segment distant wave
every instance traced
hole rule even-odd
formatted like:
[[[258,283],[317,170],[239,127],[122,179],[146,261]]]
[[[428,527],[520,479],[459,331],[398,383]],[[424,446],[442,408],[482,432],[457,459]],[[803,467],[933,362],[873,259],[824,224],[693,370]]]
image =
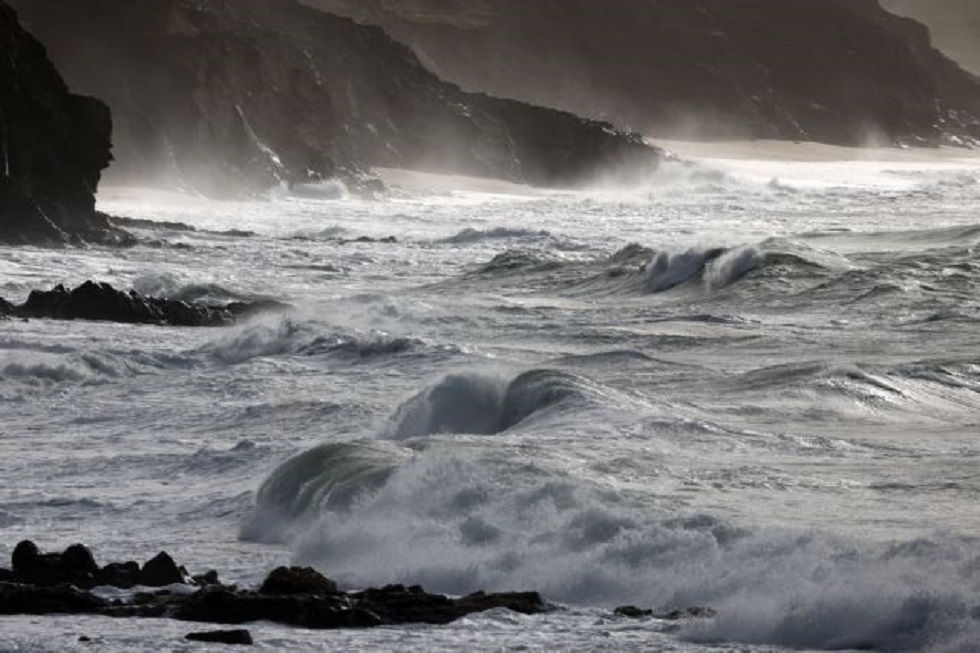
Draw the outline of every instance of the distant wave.
[[[452,244],[471,244],[489,240],[519,239],[524,240],[553,240],[557,237],[547,230],[535,230],[515,228],[497,227],[484,230],[472,228],[466,228],[451,236],[444,238],[440,242]]]
[[[479,268],[478,273],[484,275],[495,275],[511,273],[518,271],[523,272],[533,271],[537,272],[551,270],[561,267],[562,263],[554,257],[550,256],[545,252],[525,249],[510,249],[497,255],[490,261]]]
[[[218,304],[251,299],[255,298],[231,290],[217,283],[211,282],[183,282],[172,274],[166,273],[159,274],[146,274],[134,279],[133,288],[142,295],[182,301],[209,304]]]
[[[570,374],[551,370],[533,370],[520,375],[509,382],[496,377],[474,374],[455,374],[446,377],[436,384],[413,397],[399,407],[384,432],[383,437],[400,440],[421,436],[448,433],[457,433],[486,435],[500,433],[513,427],[535,414],[568,400],[587,397],[590,391],[586,380]]]
[[[242,364],[257,358],[295,355],[300,356],[331,356],[352,361],[363,361],[376,358],[409,354],[415,351],[452,353],[459,350],[448,346],[430,345],[419,339],[392,336],[382,333],[347,333],[313,321],[290,317],[252,322],[225,333],[220,338],[198,350],[197,354],[206,354],[228,365]]]

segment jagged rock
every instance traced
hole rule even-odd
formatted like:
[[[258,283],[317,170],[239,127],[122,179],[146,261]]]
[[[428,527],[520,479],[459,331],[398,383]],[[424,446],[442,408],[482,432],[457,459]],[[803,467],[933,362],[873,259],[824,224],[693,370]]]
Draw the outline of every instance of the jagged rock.
[[[366,166],[403,167],[500,178],[539,185],[570,185],[614,169],[635,168],[647,172],[658,164],[660,154],[637,137],[618,133],[606,124],[587,121],[568,114],[463,91],[438,79],[406,48],[378,29],[286,0],[86,0],[83,6],[58,0],[13,0],[32,30],[39,34],[73,86],[105,99],[114,110],[116,163],[108,173],[118,182],[155,180],[216,196],[261,190],[284,184],[299,186],[340,175],[370,194],[381,192],[374,182],[357,182]]]
[[[289,595],[267,595],[253,592],[239,591],[219,587],[203,589],[188,597],[183,598],[174,606],[173,615],[178,620],[230,624],[238,624],[264,620],[312,629],[328,629],[375,626],[383,623],[378,617],[355,605],[346,596],[305,594]]]
[[[200,586],[207,586],[220,585],[219,576],[217,570],[210,570],[204,574],[196,575],[192,576],[193,583]]]
[[[885,12],[876,0],[601,0],[417,0],[411,3],[382,0],[302,0],[309,4],[383,27],[397,39],[412,46],[437,73],[463,87],[593,116],[664,138],[777,138],[861,145],[869,141],[933,144],[960,138],[980,139],[980,82],[933,49],[925,27]],[[957,10],[932,0],[911,0],[948,19]],[[971,33],[970,48],[975,50],[976,37]]]
[[[642,609],[632,605],[617,606],[613,611],[615,615],[636,619],[653,616],[654,612],[652,609]]]
[[[683,619],[704,619],[713,618],[717,614],[714,609],[706,607],[695,606],[684,609],[677,609],[664,613],[656,615],[656,618],[669,621],[675,621]]]
[[[140,570],[138,578],[138,584],[150,587],[162,587],[173,584],[181,584],[185,582],[184,575],[172,557],[167,552],[161,552],[145,563]]]
[[[214,306],[160,298],[148,297],[134,291],[126,292],[117,290],[108,284],[87,281],[73,290],[60,285],[49,291],[32,291],[24,305],[11,307],[10,315],[26,318],[41,318],[71,320],[77,319],[193,327],[222,326],[261,312],[273,312],[287,310],[287,305],[271,300],[262,300],[251,302],[234,302],[223,305]]]
[[[0,573],[0,614],[99,614],[112,617],[157,618],[167,617],[186,621],[231,624],[266,621],[313,629],[361,628],[408,623],[446,624],[468,614],[496,608],[504,608],[527,614],[537,614],[550,609],[537,592],[489,593],[479,592],[460,598],[427,593],[421,586],[390,585],[382,588],[350,593],[339,592],[334,583],[311,568],[278,568],[271,573],[258,591],[242,590],[217,584],[217,572],[210,572],[202,578],[212,583],[191,594],[164,590],[136,593],[127,600],[108,601],[57,578],[83,571],[89,580],[86,590],[96,584],[130,587],[135,583],[155,587],[183,582],[188,574],[167,553],[161,553],[139,569],[135,563],[112,563],[100,569],[90,552],[83,545],[74,545],[61,554],[44,554],[31,541],[23,541],[14,549],[12,572]]]
[[[285,595],[308,594],[330,595],[338,593],[337,584],[310,567],[279,567],[270,573],[265,580],[259,590],[259,594],[276,595]]]
[[[98,569],[90,551],[81,544],[72,545],[62,553],[42,553],[34,543],[28,540],[19,542],[12,554],[12,578],[15,582],[41,586],[54,586],[64,584],[71,584],[84,589],[89,589],[95,585],[94,574]]]
[[[378,615],[387,623],[416,623],[447,624],[465,615],[495,608],[504,608],[527,614],[537,614],[547,610],[547,606],[537,592],[496,593],[490,594],[479,592],[458,599],[427,593],[419,586],[408,588],[402,585],[391,585],[378,589],[370,589],[350,595],[360,604]]]
[[[111,586],[123,589],[130,589],[139,584],[140,566],[135,560],[122,563],[111,563],[106,565],[96,572],[95,577],[97,585],[106,586]]]
[[[219,643],[233,645],[253,645],[254,641],[249,631],[244,629],[238,629],[234,630],[226,630],[188,633],[185,637],[186,640],[213,643]]]
[[[127,244],[132,242],[130,235],[112,226],[106,215],[96,212],[94,193],[102,171],[111,160],[110,147],[111,120],[108,107],[95,99],[71,94],[41,45],[19,25],[17,16],[7,3],[0,1],[0,60],[6,62],[0,69],[0,243],[60,245],[83,242]]]
[[[24,584],[0,582],[0,614],[6,615],[23,614],[43,615],[48,614],[98,614],[108,607],[108,602],[88,592],[69,585],[59,585],[51,587],[34,584]]]

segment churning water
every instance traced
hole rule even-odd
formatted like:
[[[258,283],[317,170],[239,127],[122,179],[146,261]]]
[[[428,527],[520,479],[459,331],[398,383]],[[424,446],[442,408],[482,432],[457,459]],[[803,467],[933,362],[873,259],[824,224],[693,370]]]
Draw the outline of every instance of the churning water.
[[[0,556],[25,536],[50,549],[86,541],[100,559],[146,558],[165,548],[194,570],[217,567],[225,580],[255,583],[276,563],[310,563],[348,587],[410,581],[434,591],[537,589],[566,609],[538,618],[491,611],[447,626],[313,634],[263,624],[252,629],[264,648],[327,649],[773,650],[777,648],[966,651],[980,647],[980,258],[980,160],[947,158],[938,163],[792,163],[753,161],[668,166],[644,188],[557,193],[406,192],[382,202],[361,202],[332,191],[241,203],[148,199],[129,193],[102,200],[102,210],[161,223],[138,231],[146,243],[128,250],[4,248],[0,257],[0,296],[21,302],[31,290],[94,279],[160,296],[211,302],[274,296],[296,309],[229,328],[205,330],[58,321],[0,322],[0,477]],[[104,650],[158,650],[187,629],[171,623],[71,618],[0,618],[0,649],[71,650],[85,633]],[[717,617],[675,624],[615,618],[610,609],[625,602],[660,609],[711,606]]]

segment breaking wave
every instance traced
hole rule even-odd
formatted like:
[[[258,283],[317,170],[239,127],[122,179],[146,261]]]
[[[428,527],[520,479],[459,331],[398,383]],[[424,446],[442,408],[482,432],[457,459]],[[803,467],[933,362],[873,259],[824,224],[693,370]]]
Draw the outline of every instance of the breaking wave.
[[[572,475],[563,465],[513,449],[455,445],[454,441],[442,441],[412,452],[381,442],[321,446],[296,458],[277,470],[259,493],[259,509],[242,536],[269,535],[270,507],[298,515],[291,529],[298,563],[319,565],[349,587],[415,581],[432,590],[461,594],[478,589],[536,588],[552,600],[605,607],[626,602],[668,610],[703,604],[719,611],[716,619],[684,625],[682,635],[695,642],[721,641],[827,649],[917,650],[980,634],[980,607],[975,594],[980,578],[972,541],[949,536],[909,541],[873,542],[806,530],[755,527],[697,512],[673,511],[647,496],[601,487]]]
[[[383,437],[397,440],[448,433],[487,435],[497,434],[516,426],[534,415],[568,401],[588,398],[590,390],[585,380],[567,373],[550,370],[533,370],[520,375],[509,382],[497,377],[474,374],[457,374],[448,376],[435,385],[413,397],[399,407],[383,432]]]
[[[541,241],[554,241],[558,237],[546,230],[535,230],[515,228],[497,227],[483,230],[472,228],[466,228],[453,235],[443,239],[439,242],[451,244],[472,244],[490,240],[509,240],[513,239]]]
[[[445,346],[431,345],[420,339],[392,336],[381,332],[349,333],[338,331],[318,322],[289,317],[257,321],[233,329],[216,341],[208,344],[197,352],[213,357],[223,363],[232,365],[245,363],[258,358],[285,356],[330,356],[351,361],[361,361],[419,352],[428,353],[446,352],[450,354],[457,353],[459,349],[449,345]]]

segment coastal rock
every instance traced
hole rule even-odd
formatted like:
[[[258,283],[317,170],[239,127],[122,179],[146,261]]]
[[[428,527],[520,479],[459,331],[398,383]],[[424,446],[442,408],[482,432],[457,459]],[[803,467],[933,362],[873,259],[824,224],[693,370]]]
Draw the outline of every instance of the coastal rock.
[[[613,612],[616,615],[634,619],[638,619],[646,617],[652,617],[655,612],[651,609],[642,609],[632,605],[623,605],[615,608]]]
[[[100,614],[109,606],[108,601],[70,585],[59,585],[52,587],[34,584],[23,584],[0,582],[0,615],[28,614],[35,615],[60,614]]]
[[[12,570],[11,578],[14,582],[40,586],[54,586],[64,584],[70,584],[81,588],[88,589],[95,586],[95,579],[94,575],[98,568],[90,551],[85,546],[78,544],[70,546],[63,553],[42,553],[32,541],[24,540],[16,546],[11,556]]]
[[[95,577],[97,585],[104,586],[110,586],[125,589],[130,589],[139,584],[140,566],[135,560],[122,563],[114,562],[106,565],[96,572]]]
[[[49,291],[32,291],[24,305],[14,306],[4,302],[10,309],[9,315],[24,318],[41,318],[67,320],[90,320],[140,324],[160,324],[191,327],[223,326],[262,312],[280,312],[288,309],[287,305],[270,300],[261,300],[250,302],[236,302],[220,305],[210,305],[145,296],[135,291],[124,292],[117,290],[108,284],[87,281],[72,290],[60,285]]]
[[[638,137],[616,132],[611,126],[552,110],[465,92],[430,73],[409,49],[391,39],[384,31],[287,0],[87,0],[83,5],[57,0],[12,0],[74,86],[105,99],[112,108],[115,124],[115,163],[108,173],[114,182],[156,183],[193,189],[211,196],[235,195],[287,185],[303,188],[334,177],[346,178],[354,189],[366,166],[396,167],[492,177],[545,186],[570,186],[604,174],[644,174],[657,166],[661,154]]]
[[[189,574],[167,554],[162,552],[139,569],[135,563],[115,563],[99,568],[89,550],[81,545],[74,545],[61,554],[44,554],[29,540],[17,545],[12,556],[13,572],[0,571],[0,614],[98,614],[120,618],[172,618],[185,621],[230,624],[266,621],[312,629],[364,628],[407,623],[446,624],[469,614],[502,607],[531,616],[551,609],[536,592],[491,593],[478,592],[459,598],[427,593],[421,586],[395,585],[349,593],[339,591],[335,583],[311,568],[278,568],[269,574],[258,591],[238,589],[217,584],[217,572],[210,572],[213,582],[190,594],[165,589],[149,592],[139,592],[125,600],[108,601],[86,591],[95,584],[128,587],[135,577],[139,584],[156,587],[182,582]],[[83,590],[71,585],[68,576],[83,571],[88,580]],[[109,582],[120,578],[122,583]]]
[[[184,574],[170,555],[165,552],[161,552],[145,563],[139,572],[138,584],[150,587],[162,587],[173,584],[181,584],[185,582]]]
[[[185,636],[185,640],[212,643],[219,643],[233,645],[253,645],[254,641],[249,631],[244,629],[237,629],[235,630],[229,630],[198,632],[189,633]]]
[[[0,1],[0,57],[6,64],[0,67],[0,243],[58,245],[94,242],[120,245],[132,242],[129,235],[113,226],[108,217],[96,211],[94,194],[102,171],[111,161],[110,140],[112,125],[108,107],[93,98],[72,94],[48,58],[44,47],[21,27],[13,10],[6,2]]]
[[[285,595],[308,594],[330,595],[336,594],[338,590],[335,582],[329,579],[310,567],[279,567],[268,575],[259,590],[259,594],[274,595]]]
[[[900,143],[915,144],[963,143],[980,139],[980,82],[933,48],[926,27],[884,11],[876,0],[604,0],[600,2],[580,0],[419,0],[410,3],[381,0],[302,0],[308,4],[381,27],[412,48],[439,75],[466,88],[595,117],[660,138],[770,138],[818,141],[849,145]],[[949,18],[953,13],[946,3],[911,0]]]
[[[202,589],[190,596],[175,599],[172,604],[172,615],[178,620],[227,624],[239,624],[265,620],[310,629],[360,628],[381,625],[382,621],[378,616],[352,603],[348,597],[341,595],[326,596],[317,594],[273,595],[218,587]]]
[[[350,595],[362,606],[377,614],[387,623],[415,623],[446,624],[466,615],[496,608],[504,608],[525,614],[537,614],[547,611],[547,605],[537,592],[489,593],[479,592],[460,598],[454,598],[428,593],[418,586],[391,585],[378,589],[370,589]]]

